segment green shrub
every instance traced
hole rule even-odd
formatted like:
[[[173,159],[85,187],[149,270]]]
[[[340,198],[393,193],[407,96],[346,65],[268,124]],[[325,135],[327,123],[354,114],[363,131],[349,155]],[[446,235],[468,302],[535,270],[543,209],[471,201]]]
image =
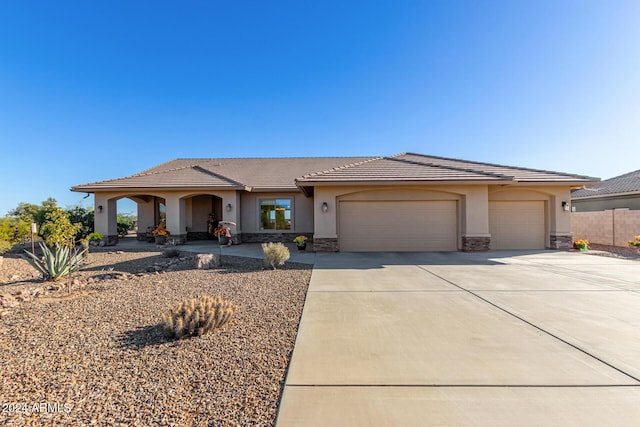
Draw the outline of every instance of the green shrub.
[[[117,228],[118,236],[120,237],[124,237],[127,235],[130,228],[130,225],[126,223],[122,223],[118,222],[117,224]]]
[[[8,242],[11,246],[29,241],[30,233],[30,224],[19,218],[6,217],[4,218],[0,218],[0,240],[3,241]]]
[[[263,243],[262,247],[264,258],[265,265],[271,266],[275,270],[277,266],[283,265],[285,261],[290,258],[290,253],[287,247],[280,243]]]
[[[28,256],[28,260],[42,275],[44,280],[54,281],[62,279],[70,274],[78,271],[84,266],[84,262],[86,258],[84,251],[80,253],[75,249],[57,244],[55,246],[55,251],[50,250],[45,244],[41,243],[39,245],[43,253],[43,257],[39,257],[33,253],[25,250]]]
[[[71,223],[76,224],[80,224],[80,227],[75,237],[75,240],[80,240],[87,237],[87,236],[94,231],[94,219],[95,217],[93,209],[89,209],[81,206],[73,206],[75,207],[65,209]]]
[[[198,298],[183,301],[174,308],[162,316],[162,323],[167,335],[178,339],[190,336],[200,336],[216,328],[223,326],[231,317],[238,307],[230,302],[219,297],[212,297],[204,295]]]
[[[103,240],[104,237],[102,233],[96,232],[92,232],[94,233],[91,233],[87,236],[88,240],[92,242],[97,243]]]

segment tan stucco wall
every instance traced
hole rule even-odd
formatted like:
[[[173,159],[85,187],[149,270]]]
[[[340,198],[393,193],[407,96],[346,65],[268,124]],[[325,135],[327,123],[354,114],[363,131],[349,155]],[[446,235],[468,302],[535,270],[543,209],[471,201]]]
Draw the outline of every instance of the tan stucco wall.
[[[557,186],[548,185],[534,186],[515,185],[507,186],[467,185],[434,185],[430,186],[384,186],[374,187],[352,186],[315,186],[314,202],[315,222],[315,238],[336,238],[339,201],[344,200],[458,200],[459,206],[460,235],[468,237],[489,237],[489,200],[543,200],[547,202],[548,210],[547,214],[548,232],[553,235],[571,235],[571,213],[562,210],[561,201],[570,201],[570,187],[565,185]],[[322,212],[322,205],[325,201],[329,206],[328,212]]]
[[[630,194],[632,195],[603,197],[595,198],[585,198],[575,199],[572,203],[575,208],[576,212],[584,212],[601,211],[609,209],[621,209],[640,210],[640,194]]]
[[[313,198],[306,197],[302,192],[243,193],[234,190],[213,192],[191,191],[109,192],[95,193],[96,219],[96,230],[106,235],[117,235],[116,202],[119,198],[145,194],[166,199],[167,229],[174,234],[185,235],[188,229],[194,231],[204,231],[206,218],[211,208],[198,195],[207,194],[221,197],[222,219],[237,223],[234,233],[249,232],[262,232],[259,228],[259,200],[263,198],[291,198],[293,203],[293,232],[314,234],[316,238],[337,238],[338,200],[457,200],[459,208],[459,237],[489,237],[489,200],[546,200],[548,229],[549,235],[571,235],[571,214],[562,209],[561,202],[570,200],[570,186],[541,185],[537,186],[511,185],[507,186],[465,185],[392,186],[317,186]],[[153,203],[142,203],[138,200],[138,222],[141,231],[150,225],[156,225],[154,218],[155,208]],[[322,211],[322,205],[325,201],[329,208],[326,213]],[[99,204],[103,206],[103,214],[97,214]],[[232,207],[230,211],[225,208],[229,203]]]

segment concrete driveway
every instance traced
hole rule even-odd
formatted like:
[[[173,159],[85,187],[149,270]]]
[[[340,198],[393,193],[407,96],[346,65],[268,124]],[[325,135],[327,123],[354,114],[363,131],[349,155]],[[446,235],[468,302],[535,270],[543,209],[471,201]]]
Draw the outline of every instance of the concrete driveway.
[[[278,416],[277,426],[325,426],[534,425],[637,425],[640,415],[640,263],[577,253],[548,251],[532,252],[368,254],[362,253],[318,254]]]

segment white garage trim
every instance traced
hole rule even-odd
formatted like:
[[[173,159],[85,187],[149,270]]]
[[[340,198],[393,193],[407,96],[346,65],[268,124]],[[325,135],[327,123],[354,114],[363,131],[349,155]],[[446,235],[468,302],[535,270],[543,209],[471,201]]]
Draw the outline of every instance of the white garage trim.
[[[544,249],[546,245],[546,209],[544,201],[489,201],[489,226],[491,237],[490,249],[499,250],[522,249]]]
[[[457,200],[421,201],[394,200],[392,201],[339,201],[338,242],[340,251],[456,251],[458,244],[458,213]]]

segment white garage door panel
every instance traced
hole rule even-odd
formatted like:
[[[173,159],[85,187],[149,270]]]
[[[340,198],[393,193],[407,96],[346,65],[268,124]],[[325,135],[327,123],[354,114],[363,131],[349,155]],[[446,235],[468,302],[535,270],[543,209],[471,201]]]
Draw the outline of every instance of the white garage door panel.
[[[489,217],[491,240],[491,249],[544,249],[546,245],[545,230],[545,208],[544,201],[494,201],[489,203]]]
[[[340,203],[339,222],[339,246],[341,251],[457,251],[457,208],[456,201],[375,201],[368,202],[360,201],[344,201]]]

